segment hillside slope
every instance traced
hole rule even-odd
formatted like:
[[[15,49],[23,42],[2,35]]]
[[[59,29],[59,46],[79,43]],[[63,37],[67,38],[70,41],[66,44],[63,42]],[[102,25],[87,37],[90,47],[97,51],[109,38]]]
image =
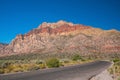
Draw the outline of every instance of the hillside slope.
[[[21,34],[16,36],[16,38],[7,46],[4,49],[0,50],[0,54],[1,56],[4,55],[18,54],[27,53],[42,53],[59,54],[66,53],[71,54],[78,53],[83,54],[100,53],[106,53],[104,54],[113,53],[120,53],[120,32],[115,30],[107,30],[107,31],[96,28],[94,28],[90,26],[86,26],[78,24],[69,23],[64,21],[59,21],[56,23],[47,23],[45,22],[41,24],[38,28],[34,29],[27,33],[23,35]]]

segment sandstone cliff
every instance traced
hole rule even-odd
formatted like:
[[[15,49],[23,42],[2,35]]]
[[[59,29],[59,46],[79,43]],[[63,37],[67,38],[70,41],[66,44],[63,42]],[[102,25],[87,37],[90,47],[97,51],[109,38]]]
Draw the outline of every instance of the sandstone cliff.
[[[13,39],[9,45],[4,48],[5,49],[0,50],[0,55],[16,54],[29,53],[48,53],[46,52],[58,54],[65,53],[70,53],[68,54],[77,53],[83,54],[98,53],[120,53],[120,32],[115,30],[109,30],[107,31],[96,28],[94,28],[90,26],[85,26],[85,25],[69,23],[64,21],[59,21],[56,23],[47,23],[45,22],[41,24],[38,28],[34,29],[27,33],[23,35],[21,34],[17,35],[15,39]]]

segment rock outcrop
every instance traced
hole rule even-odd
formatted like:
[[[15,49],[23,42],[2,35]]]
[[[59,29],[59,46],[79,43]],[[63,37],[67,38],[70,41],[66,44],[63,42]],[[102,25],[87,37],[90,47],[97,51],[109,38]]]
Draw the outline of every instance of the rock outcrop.
[[[11,43],[7,46],[3,48],[5,49],[0,50],[0,55],[16,54],[27,53],[48,53],[46,52],[59,54],[62,53],[78,53],[82,54],[99,53],[120,53],[120,32],[115,30],[109,30],[107,31],[96,28],[90,27],[92,26],[87,26],[83,25],[70,23],[64,21],[60,21],[56,23],[47,23],[45,22],[41,24],[38,28],[34,29],[27,33],[23,35],[21,34],[16,36],[16,38],[11,41]]]
[[[9,44],[0,43],[0,50],[2,50]]]

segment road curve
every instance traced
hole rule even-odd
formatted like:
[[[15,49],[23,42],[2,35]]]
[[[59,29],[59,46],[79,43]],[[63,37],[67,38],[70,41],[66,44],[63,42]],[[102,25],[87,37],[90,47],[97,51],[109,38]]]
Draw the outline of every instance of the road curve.
[[[0,80],[89,80],[89,78],[98,74],[110,67],[112,63],[107,61],[95,61],[97,62],[93,62],[85,64],[73,66],[68,67],[64,67],[52,69],[39,70],[30,72],[18,73],[14,74],[10,74],[0,75]]]

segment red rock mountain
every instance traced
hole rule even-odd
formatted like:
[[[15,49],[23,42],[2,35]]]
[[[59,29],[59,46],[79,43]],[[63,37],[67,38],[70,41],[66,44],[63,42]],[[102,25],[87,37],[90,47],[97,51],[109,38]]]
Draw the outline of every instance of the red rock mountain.
[[[0,50],[2,50],[9,44],[0,43]]]
[[[63,21],[59,21],[56,23],[47,23],[45,22],[41,24],[38,28],[34,29],[27,33],[23,35],[21,34],[16,36],[16,38],[11,41],[11,43],[0,50],[0,54],[1,56],[4,55],[18,54],[29,53],[50,53],[59,54],[66,53],[70,54],[75,53],[85,54],[96,53],[120,53],[120,32],[115,30],[107,30],[107,31],[96,28],[90,27],[92,26],[87,26],[79,24],[75,24]]]

